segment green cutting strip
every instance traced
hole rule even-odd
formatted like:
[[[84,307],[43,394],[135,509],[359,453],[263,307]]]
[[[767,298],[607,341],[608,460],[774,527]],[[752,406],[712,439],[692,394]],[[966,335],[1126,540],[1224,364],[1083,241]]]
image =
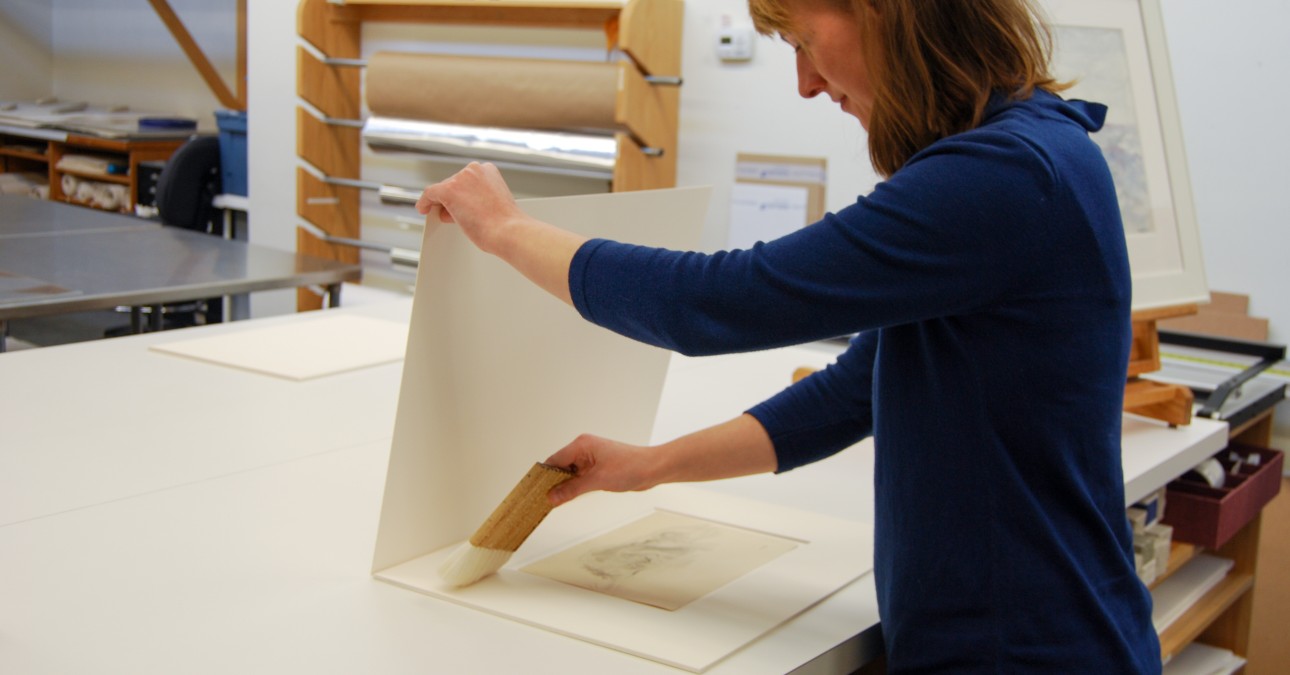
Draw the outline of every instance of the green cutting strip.
[[[1248,366],[1244,364],[1236,363],[1209,358],[1165,352],[1161,351],[1161,356],[1180,361],[1209,365],[1231,369],[1239,372],[1245,370]],[[1263,371],[1263,374],[1268,374],[1277,376],[1283,378],[1290,379],[1290,369],[1274,367]],[[1284,364],[1287,362],[1280,362]]]

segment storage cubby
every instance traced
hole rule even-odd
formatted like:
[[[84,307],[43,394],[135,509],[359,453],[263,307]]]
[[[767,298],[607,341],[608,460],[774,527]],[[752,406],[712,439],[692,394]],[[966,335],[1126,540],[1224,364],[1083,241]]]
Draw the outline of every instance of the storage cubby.
[[[183,138],[146,139],[112,139],[68,134],[52,141],[41,130],[33,130],[29,134],[17,129],[10,129],[0,134],[0,173],[32,172],[44,174],[48,179],[48,199],[90,206],[94,206],[63,190],[64,176],[110,185],[122,185],[121,202],[110,210],[133,213],[137,200],[141,162],[166,161],[187,139]],[[99,158],[115,168],[99,170],[82,167],[59,166],[65,157],[81,155]]]

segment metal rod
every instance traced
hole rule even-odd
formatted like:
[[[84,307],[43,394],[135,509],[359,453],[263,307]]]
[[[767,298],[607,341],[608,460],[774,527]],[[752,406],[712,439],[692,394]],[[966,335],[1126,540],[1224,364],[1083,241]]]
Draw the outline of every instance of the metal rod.
[[[406,267],[417,268],[419,264],[420,251],[355,239],[322,234],[321,238],[330,243],[349,246],[365,250],[369,250],[388,254],[393,265]]]
[[[365,59],[357,59],[334,57],[324,57],[321,61],[325,64],[335,66],[365,68],[369,64]]]
[[[327,125],[361,129],[365,124],[363,120],[342,118],[338,118],[322,116],[318,118]]]
[[[383,185],[378,189],[380,200],[385,203],[389,203],[409,205],[415,205],[419,200],[422,193],[411,189],[400,187],[387,185]]]
[[[683,84],[683,78],[679,76],[664,76],[648,75],[644,77],[645,81],[651,84],[674,86],[679,86]]]
[[[331,117],[327,115],[310,102],[297,97],[297,103],[314,118],[330,126],[337,126],[357,128],[363,128],[365,124],[364,120]]]
[[[356,188],[366,190],[378,191],[384,186],[380,183],[368,181],[323,175],[322,181],[329,184]]]
[[[357,248],[385,253],[390,253],[393,247],[386,245],[350,238],[324,234],[321,238],[329,243],[338,244]]]
[[[355,188],[363,190],[378,192],[382,202],[409,205],[415,205],[420,197],[422,191],[403,187],[388,185],[370,181],[328,176],[324,175],[322,181],[329,184]]]
[[[391,263],[394,265],[415,268],[419,267],[419,262],[420,252],[414,250],[395,247],[390,249]]]

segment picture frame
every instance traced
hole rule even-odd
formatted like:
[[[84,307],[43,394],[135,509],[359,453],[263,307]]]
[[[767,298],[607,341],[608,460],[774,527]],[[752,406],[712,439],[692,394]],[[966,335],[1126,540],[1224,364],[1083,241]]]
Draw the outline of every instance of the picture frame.
[[[1106,156],[1117,184],[1132,272],[1134,312],[1207,303],[1209,296],[1162,14],[1159,0],[1043,0],[1041,4],[1048,16],[1054,35],[1053,73],[1061,81],[1074,81],[1074,87],[1062,93],[1064,97],[1108,104],[1107,124],[1092,136]]]

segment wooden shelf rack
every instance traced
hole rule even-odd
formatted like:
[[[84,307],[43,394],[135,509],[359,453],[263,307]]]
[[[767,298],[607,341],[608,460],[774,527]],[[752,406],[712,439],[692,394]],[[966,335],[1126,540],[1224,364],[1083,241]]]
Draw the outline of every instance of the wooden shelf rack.
[[[327,59],[320,59],[303,46],[297,50],[297,95],[329,120],[357,120],[362,112],[361,73],[351,65],[334,61],[361,59],[362,27],[365,22],[423,23],[605,29],[608,43],[622,50],[631,60],[624,66],[624,83],[617,94],[616,121],[630,131],[617,134],[618,156],[609,188],[614,192],[669,187],[675,185],[679,98],[678,87],[646,83],[645,76],[679,78],[681,66],[680,36],[684,10],[682,0],[575,1],[571,0],[347,0],[338,3],[325,0],[301,0],[298,6],[298,34]],[[361,131],[357,127],[327,123],[302,106],[297,107],[297,155],[331,179],[361,181]],[[297,172],[297,213],[327,236],[361,240],[358,188],[321,180],[302,167]],[[297,247],[300,253],[357,264],[360,252],[351,246],[331,244],[304,228],[297,228]],[[298,295],[298,310],[320,308],[321,298],[303,288]],[[644,153],[643,146],[663,151],[658,155]]]

